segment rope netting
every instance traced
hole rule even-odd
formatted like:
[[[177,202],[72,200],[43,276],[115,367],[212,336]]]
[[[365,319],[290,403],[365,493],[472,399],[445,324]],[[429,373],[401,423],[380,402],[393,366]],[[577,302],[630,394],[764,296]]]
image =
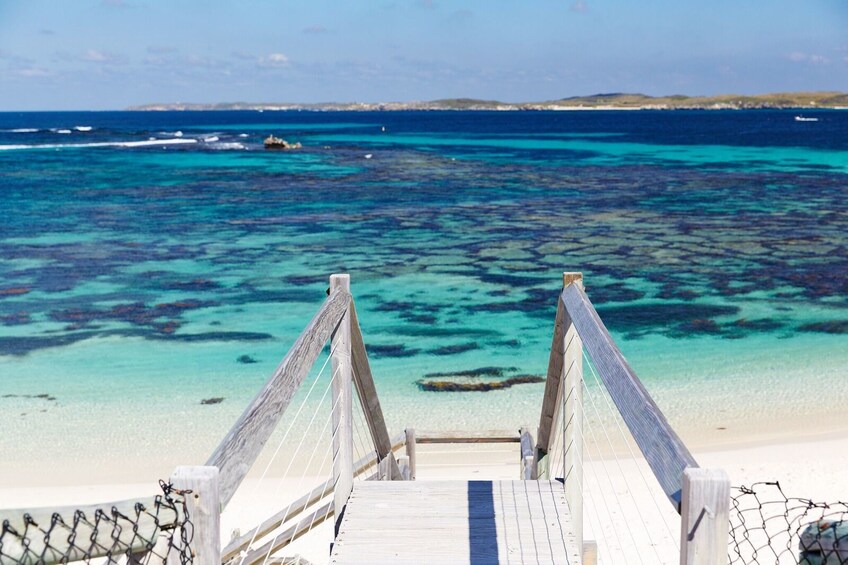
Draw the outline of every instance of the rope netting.
[[[118,563],[151,565],[175,558],[182,564],[193,563],[191,544],[193,536],[193,526],[190,520],[184,497],[191,492],[175,489],[171,484],[160,481],[163,493],[145,502],[86,510],[78,509],[65,514],[57,512],[43,514],[43,519],[25,511],[21,516],[4,516],[0,533],[0,565],[19,564],[27,565],[61,563]]]
[[[806,565],[825,565],[848,564],[848,503],[842,502],[829,503],[817,502],[808,499],[787,497],[778,482],[759,482],[749,486],[735,487],[732,491],[730,513],[730,532],[728,558],[730,564],[772,564],[795,563]]]

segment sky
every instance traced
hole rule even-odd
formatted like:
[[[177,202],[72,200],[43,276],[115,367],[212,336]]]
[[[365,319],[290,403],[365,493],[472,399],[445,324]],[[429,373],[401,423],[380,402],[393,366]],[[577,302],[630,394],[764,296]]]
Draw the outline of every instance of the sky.
[[[848,0],[314,0],[0,0],[0,111],[114,109],[153,102],[383,102],[465,97],[514,102],[553,100],[571,96],[616,92],[701,95],[833,90],[848,91]]]

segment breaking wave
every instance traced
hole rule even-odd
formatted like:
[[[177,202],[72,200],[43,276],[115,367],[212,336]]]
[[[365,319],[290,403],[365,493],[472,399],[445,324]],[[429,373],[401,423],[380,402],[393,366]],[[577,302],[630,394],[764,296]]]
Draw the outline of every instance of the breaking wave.
[[[198,143],[196,139],[187,139],[176,138],[172,139],[154,139],[142,141],[104,142],[72,144],[44,144],[22,145],[0,145],[0,150],[42,149],[63,148],[84,148],[107,147],[123,147],[130,148]]]

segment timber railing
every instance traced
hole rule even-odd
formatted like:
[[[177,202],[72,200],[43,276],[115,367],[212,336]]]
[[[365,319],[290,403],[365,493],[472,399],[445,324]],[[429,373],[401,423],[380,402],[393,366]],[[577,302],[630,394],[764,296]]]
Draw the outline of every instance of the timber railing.
[[[583,539],[584,453],[584,357],[591,363],[666,497],[680,515],[680,564],[711,564],[726,563],[730,485],[726,472],[718,469],[701,469],[626,360],[584,290],[582,273],[571,272],[563,274],[563,289],[559,297],[533,465],[535,477],[549,478],[551,468],[550,453],[560,424],[565,492],[575,525],[577,539]],[[590,542],[582,548],[588,553]]]

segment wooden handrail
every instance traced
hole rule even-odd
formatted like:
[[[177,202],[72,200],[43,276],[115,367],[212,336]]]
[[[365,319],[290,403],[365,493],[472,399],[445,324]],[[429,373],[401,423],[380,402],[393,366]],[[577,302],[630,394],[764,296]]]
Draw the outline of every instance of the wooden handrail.
[[[416,443],[421,444],[450,444],[473,443],[518,443],[522,440],[519,432],[497,431],[471,432],[463,431],[422,431],[416,430]]]
[[[583,346],[594,364],[600,377],[664,492],[679,512],[680,508],[683,472],[688,467],[698,467],[697,462],[672,428],[659,408],[627,362],[583,289],[578,284],[569,284],[560,295],[566,310],[583,341]]]
[[[60,525],[55,527],[49,540],[50,549],[45,551],[45,535],[33,534],[31,525],[27,539],[28,547],[16,544],[13,536],[5,535],[3,546],[3,557],[23,561],[35,555],[41,556],[38,562],[46,565],[60,562],[81,560],[87,557],[103,557],[116,545],[132,554],[148,550],[147,541],[155,539],[159,531],[176,527],[183,521],[178,504],[175,509],[164,505],[156,509],[157,497],[79,506],[25,509],[0,509],[0,525],[8,519],[8,526],[21,534],[27,530],[24,516],[29,515],[30,523],[34,522],[41,530],[50,531],[54,515],[60,517],[69,526],[73,526],[75,514],[80,513],[88,520],[81,520],[77,523],[74,536]],[[88,525],[97,523],[95,516],[100,511],[111,520],[117,519],[120,527],[114,528],[102,520],[96,529]],[[148,511],[137,511],[140,505]],[[129,520],[118,517],[126,516]]]
[[[210,457],[206,464],[220,468],[220,499],[222,507],[226,506],[258,456],[295,394],[346,311],[351,300],[350,292],[335,290],[330,295],[294,344],[260,392],[256,396]]]

